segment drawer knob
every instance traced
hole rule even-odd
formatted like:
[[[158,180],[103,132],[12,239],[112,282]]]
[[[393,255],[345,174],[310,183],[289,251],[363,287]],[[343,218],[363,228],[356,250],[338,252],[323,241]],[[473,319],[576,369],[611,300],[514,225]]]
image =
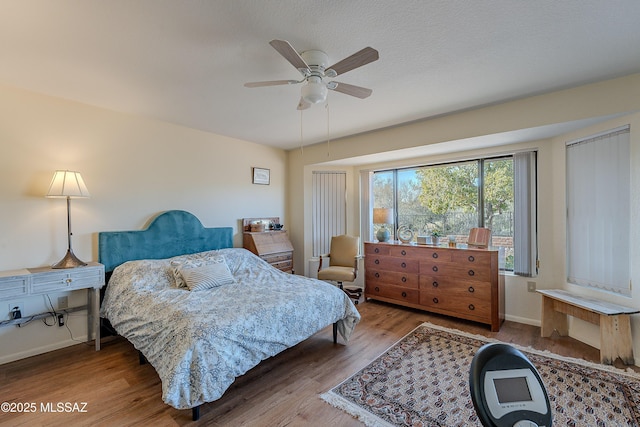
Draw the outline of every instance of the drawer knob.
[[[433,281],[432,284],[433,287],[437,288],[439,285],[440,284],[436,281]]]
[[[403,291],[402,294],[401,294],[403,298],[406,298],[407,297],[407,293]]]
[[[72,278],[67,278],[66,281],[67,283],[71,283],[72,282]]]
[[[468,258],[469,262],[474,262],[475,260],[474,256],[470,255]]]
[[[438,298],[433,298],[433,301],[436,305],[439,301]]]
[[[375,248],[374,251],[375,253],[379,253],[380,252],[379,248]]]
[[[374,262],[374,263],[378,265],[379,263],[380,265],[380,260],[379,259],[375,259]]]
[[[405,283],[407,282],[407,279],[404,275],[401,279],[402,282]]]
[[[475,310],[475,306],[473,304],[469,304],[469,310]]]
[[[404,250],[402,250],[401,253],[404,257],[406,255],[406,251]]]
[[[401,265],[402,268],[406,268],[407,264],[404,262],[402,262]]]
[[[377,272],[373,275],[377,278],[380,278],[380,274]]]
[[[437,266],[433,266],[432,269],[435,273],[436,272],[438,271],[438,267]]]
[[[468,288],[468,290],[471,294],[472,293],[476,290],[471,286]]]
[[[436,259],[438,258],[438,253],[433,253],[432,256],[435,260]]]
[[[474,270],[469,270],[468,273],[469,276],[474,276],[475,274]]]
[[[376,287],[374,288],[376,292],[379,292],[380,290],[380,288],[378,287]]]

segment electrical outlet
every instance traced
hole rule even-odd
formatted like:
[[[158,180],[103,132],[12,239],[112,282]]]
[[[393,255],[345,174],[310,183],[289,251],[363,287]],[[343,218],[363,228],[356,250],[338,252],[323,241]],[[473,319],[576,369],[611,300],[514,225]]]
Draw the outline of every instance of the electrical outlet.
[[[65,323],[64,318],[64,314],[58,314],[58,323],[59,327],[65,326],[64,325]]]
[[[58,297],[58,309],[64,309],[68,308],[68,296],[62,296]]]
[[[528,292],[535,292],[536,290],[536,282],[530,281],[528,281],[527,284],[527,288]]]
[[[24,303],[22,302],[12,302],[14,303],[9,303],[8,307],[9,311],[9,316],[8,314],[9,319],[18,319],[24,316]]]

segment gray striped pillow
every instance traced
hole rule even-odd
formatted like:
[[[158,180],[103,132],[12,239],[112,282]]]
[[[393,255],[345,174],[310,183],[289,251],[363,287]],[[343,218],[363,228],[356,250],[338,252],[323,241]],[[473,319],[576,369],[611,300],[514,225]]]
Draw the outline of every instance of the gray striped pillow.
[[[190,291],[198,291],[229,284],[235,283],[235,280],[230,271],[225,261],[191,268],[181,268],[180,271],[186,285]]]

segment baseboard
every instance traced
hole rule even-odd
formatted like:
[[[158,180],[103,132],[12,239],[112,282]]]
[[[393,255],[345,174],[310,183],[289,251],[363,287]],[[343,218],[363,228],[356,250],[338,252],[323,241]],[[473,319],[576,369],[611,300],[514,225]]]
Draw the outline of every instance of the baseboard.
[[[540,327],[542,322],[538,319],[533,319],[516,316],[510,315],[505,315],[505,320],[529,325],[533,326],[537,326]]]
[[[68,339],[63,341],[59,341],[48,345],[32,348],[24,351],[0,357],[0,365],[19,360],[33,356],[45,353],[85,342],[88,338],[86,335],[84,336],[77,337],[77,340]]]

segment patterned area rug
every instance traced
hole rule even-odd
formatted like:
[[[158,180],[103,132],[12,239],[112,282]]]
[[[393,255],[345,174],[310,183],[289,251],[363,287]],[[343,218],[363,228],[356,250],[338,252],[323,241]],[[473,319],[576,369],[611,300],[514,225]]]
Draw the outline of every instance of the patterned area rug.
[[[424,323],[406,336],[362,370],[321,396],[325,401],[351,414],[368,426],[480,426],[469,392],[469,368],[476,351],[487,342],[497,342],[488,338]],[[550,353],[513,346],[523,351],[537,368],[547,389],[551,402],[554,426],[640,426],[640,375],[622,370],[577,359],[564,358]]]

